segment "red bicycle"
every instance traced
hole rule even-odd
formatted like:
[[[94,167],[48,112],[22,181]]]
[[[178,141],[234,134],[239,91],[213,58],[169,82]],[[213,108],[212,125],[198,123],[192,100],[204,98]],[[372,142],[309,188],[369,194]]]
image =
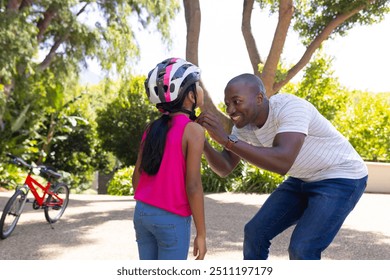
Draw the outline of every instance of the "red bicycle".
[[[28,168],[28,173],[23,185],[16,188],[14,193],[5,205],[0,221],[0,238],[3,239],[8,238],[15,228],[20,217],[24,209],[26,203],[32,202],[32,207],[36,210],[44,208],[45,217],[48,223],[52,224],[58,221],[63,214],[68,204],[69,198],[69,189],[67,185],[56,181],[63,176],[53,169],[44,165],[34,166],[27,163],[22,159],[9,153],[6,155],[11,158],[11,163]],[[46,185],[44,185],[33,178],[34,171],[39,171],[39,176],[44,178],[47,180]],[[28,196],[30,190],[35,199],[31,201]]]

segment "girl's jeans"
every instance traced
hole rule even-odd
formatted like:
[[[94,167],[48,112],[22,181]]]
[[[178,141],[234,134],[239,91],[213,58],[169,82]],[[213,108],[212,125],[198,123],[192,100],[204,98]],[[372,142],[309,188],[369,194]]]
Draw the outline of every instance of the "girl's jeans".
[[[139,256],[140,260],[183,260],[187,259],[190,244],[191,226],[191,216],[183,217],[138,201],[137,200],[134,215],[134,225],[138,247]]]
[[[289,227],[296,224],[290,240],[289,249],[289,258],[297,260],[321,259],[321,253],[327,248],[334,238],[348,215],[355,206],[365,190],[368,176],[361,179],[330,179],[307,183],[296,178],[290,177],[286,180],[272,193],[258,212],[246,225],[244,231],[244,259],[250,260],[257,259],[267,259],[272,239]]]

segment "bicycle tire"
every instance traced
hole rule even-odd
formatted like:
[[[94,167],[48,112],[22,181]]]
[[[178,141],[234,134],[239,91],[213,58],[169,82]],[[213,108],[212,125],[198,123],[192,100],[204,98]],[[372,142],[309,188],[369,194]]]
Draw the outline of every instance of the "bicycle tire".
[[[51,224],[56,222],[60,219],[64,212],[68,204],[69,198],[69,189],[67,185],[63,183],[59,183],[54,187],[53,192],[61,198],[63,199],[63,204],[60,206],[48,206],[53,202],[55,202],[55,197],[52,196],[54,195],[49,195],[46,200],[44,209],[45,217],[48,223],[52,223]]]
[[[10,236],[12,232],[13,232],[22,213],[21,208],[24,204],[24,202],[27,198],[27,195],[19,188],[10,198],[4,208],[0,221],[0,238],[5,239]]]

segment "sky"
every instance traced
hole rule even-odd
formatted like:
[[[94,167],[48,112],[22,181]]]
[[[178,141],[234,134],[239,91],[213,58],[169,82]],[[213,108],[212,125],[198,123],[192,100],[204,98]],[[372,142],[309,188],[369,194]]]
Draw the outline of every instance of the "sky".
[[[242,73],[252,73],[252,69],[241,31],[242,0],[200,0],[201,14],[201,28],[199,46],[199,63],[202,79],[213,100],[218,103],[223,101],[223,91],[227,82],[233,77]],[[325,52],[333,58],[332,68],[340,83],[350,89],[355,89],[373,92],[390,92],[390,79],[389,75],[390,59],[390,15],[387,15],[383,22],[369,26],[356,26],[343,37],[337,37],[324,43]],[[144,31],[136,34],[141,52],[140,61],[135,69],[134,74],[141,74],[145,75],[161,61],[169,57],[178,57],[185,58],[186,34],[186,28],[183,10],[181,11],[171,26],[172,48],[168,50],[161,41],[158,34]],[[264,60],[268,54],[277,21],[269,18],[267,14],[261,13],[260,9],[256,3],[252,16],[252,32],[255,38],[260,55]],[[293,31],[289,31],[282,56],[286,63],[295,64],[301,57],[305,49],[300,43],[298,37]],[[92,66],[83,76],[83,80],[95,80],[99,73],[98,69]],[[293,81],[299,80],[303,71]],[[220,9],[222,1],[224,9]]]

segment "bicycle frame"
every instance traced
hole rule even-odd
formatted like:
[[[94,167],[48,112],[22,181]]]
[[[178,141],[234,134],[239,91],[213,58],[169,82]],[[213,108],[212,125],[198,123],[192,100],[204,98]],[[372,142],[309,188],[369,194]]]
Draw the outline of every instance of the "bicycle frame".
[[[31,173],[28,173],[27,177],[26,177],[24,185],[26,185],[31,191],[36,201],[39,206],[61,206],[63,203],[63,199],[61,198],[56,194],[50,190],[51,184],[49,180],[46,185],[45,187],[31,176]],[[49,204],[45,204],[45,198],[47,194],[51,195],[56,198],[56,202],[50,202]],[[43,191],[42,196],[38,193],[38,188],[42,190]]]
[[[0,238],[3,239],[8,238],[15,228],[27,202],[28,203],[32,203],[32,207],[34,210],[43,209],[44,211],[46,221],[51,225],[59,220],[67,207],[69,199],[69,187],[64,183],[56,181],[63,176],[53,168],[43,165],[37,166],[27,163],[21,158],[8,153],[7,156],[11,158],[10,163],[27,168],[28,172],[23,184],[17,187],[14,194],[8,200],[0,217]],[[35,199],[32,202],[28,197],[30,190]],[[38,175],[36,176],[43,179],[46,181],[42,181],[34,176],[32,175]],[[39,174],[34,171],[39,170]]]

